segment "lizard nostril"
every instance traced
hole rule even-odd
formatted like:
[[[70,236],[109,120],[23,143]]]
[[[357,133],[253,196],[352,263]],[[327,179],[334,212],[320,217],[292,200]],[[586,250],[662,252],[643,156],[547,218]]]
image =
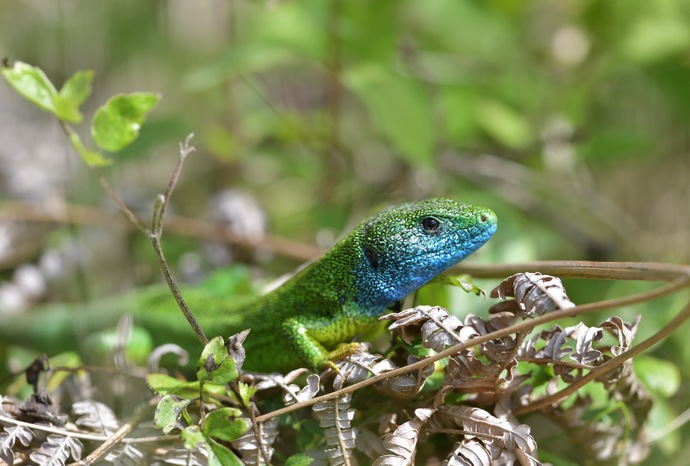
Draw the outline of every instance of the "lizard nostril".
[[[482,223],[486,223],[488,220],[488,216],[486,214],[482,214],[480,217],[480,222]]]

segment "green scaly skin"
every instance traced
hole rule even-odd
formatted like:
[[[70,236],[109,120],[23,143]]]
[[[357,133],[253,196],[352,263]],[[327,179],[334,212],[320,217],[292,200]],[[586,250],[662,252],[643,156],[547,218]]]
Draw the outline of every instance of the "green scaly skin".
[[[352,352],[356,345],[340,346],[358,335],[369,336],[383,328],[378,320],[392,305],[481,247],[496,231],[496,216],[491,210],[446,199],[428,199],[424,201],[391,207],[364,221],[323,256],[300,271],[276,290],[247,302],[238,302],[237,298],[202,289],[183,289],[183,295],[202,328],[210,335],[230,336],[246,328],[252,329],[244,345],[247,353],[244,369],[254,371],[285,371],[303,366],[316,370],[332,366],[332,360]],[[0,341],[25,345],[54,354],[67,349],[75,349],[86,340],[83,336],[113,326],[122,314],[131,313],[136,326],[148,330],[154,345],[172,342],[197,355],[200,351],[199,343],[166,287],[157,286],[137,291],[127,296],[86,305],[78,312],[65,306],[29,313],[25,316],[0,317]]]

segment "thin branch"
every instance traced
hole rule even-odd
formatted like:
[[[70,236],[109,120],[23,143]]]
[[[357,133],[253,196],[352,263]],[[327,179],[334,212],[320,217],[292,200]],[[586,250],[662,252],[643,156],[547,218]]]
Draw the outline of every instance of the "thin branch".
[[[149,232],[148,228],[140,218],[125,205],[115,193],[110,184],[98,168],[89,164],[88,167],[97,177],[106,192],[124,214],[129,218],[130,222],[140,230],[146,234],[150,233]],[[59,120],[61,127],[71,142],[76,134],[72,127],[63,121]]]
[[[139,408],[132,418],[122,426],[100,446],[94,450],[85,458],[77,462],[76,464],[87,466],[95,463],[104,455],[124,439],[124,437],[133,431],[136,426],[140,423],[143,418],[145,413],[149,413],[150,409]]]
[[[690,266],[678,264],[639,262],[606,262],[584,261],[534,261],[536,262],[488,265],[468,264],[462,263],[452,268],[449,272],[459,274],[468,274],[475,278],[501,278],[518,273],[528,271],[538,271],[544,274],[555,275],[561,278],[574,278],[628,280],[663,281],[669,282],[683,276],[690,277]]]
[[[185,236],[212,241],[222,241],[244,247],[254,248],[271,252],[303,262],[313,259],[323,253],[323,249],[313,245],[284,238],[266,235],[261,238],[249,238],[240,236],[235,233],[225,224],[207,221],[197,218],[171,215],[167,215],[165,223],[166,234]],[[129,227],[130,224],[115,220],[111,212],[106,212],[101,208],[84,205],[70,204],[61,204],[58,208],[53,204],[25,201],[0,201],[0,220],[66,224],[74,224],[89,226]],[[26,256],[38,251],[38,248],[27,248],[26,252],[21,255]],[[1,261],[1,267],[9,261]]]
[[[180,153],[179,158],[168,185],[165,195],[159,195],[154,203],[154,207],[152,217],[152,229],[148,235],[162,271],[169,288],[182,312],[203,346],[208,345],[208,339],[187,305],[175,281],[167,262],[161,245],[161,241],[163,230],[163,220],[166,208],[168,204],[180,175],[185,159],[195,149],[188,144],[193,136],[193,132],[185,138],[185,142],[180,144]]]

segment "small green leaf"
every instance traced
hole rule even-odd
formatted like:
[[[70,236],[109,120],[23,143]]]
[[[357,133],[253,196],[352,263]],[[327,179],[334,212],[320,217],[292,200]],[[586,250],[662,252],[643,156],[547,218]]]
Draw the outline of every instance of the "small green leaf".
[[[147,382],[152,390],[161,395],[166,395],[173,394],[186,399],[193,399],[199,396],[199,382],[195,381],[191,382],[177,379],[167,375],[156,373],[147,375]],[[203,388],[203,393],[214,396],[223,396],[227,395],[227,391],[225,387],[221,385],[206,384]]]
[[[196,365],[196,375],[198,380],[202,383],[208,383],[224,385],[238,377],[235,361],[229,356],[228,351],[224,344],[223,338],[219,336],[211,340],[204,349]]]
[[[421,83],[380,66],[367,65],[352,70],[344,75],[344,83],[359,99],[367,108],[375,125],[400,153],[406,160],[419,165],[429,165],[433,160],[435,141],[435,129],[432,118],[431,103],[427,90]]]
[[[184,447],[189,450],[193,450],[197,449],[202,445],[206,445],[206,449],[208,454],[208,466],[243,466],[243,463],[227,448],[219,444],[206,434],[200,431],[199,427],[195,425],[185,428],[180,435],[184,442]]]
[[[209,413],[205,419],[204,429],[205,433],[213,437],[226,441],[233,441],[242,436],[250,428],[250,423],[248,419],[240,417],[241,411],[234,408],[225,407],[216,410]]]
[[[166,395],[158,404],[154,416],[154,422],[155,426],[161,429],[166,435],[176,428],[183,429],[182,425],[178,420],[184,409],[192,402],[173,395]]]
[[[258,390],[258,388],[254,386],[251,386],[245,383],[239,382],[239,393],[242,402],[244,406],[249,406],[250,400]]]
[[[157,103],[160,97],[156,94],[148,93],[134,93],[126,95],[118,95],[113,97],[103,106],[98,109],[94,117],[91,129],[94,140],[99,147],[110,152],[117,152],[133,142],[138,137],[140,128],[144,121],[146,115]]]
[[[633,362],[634,370],[637,375],[644,383],[650,391],[664,398],[668,398],[676,394],[680,387],[682,378],[680,370],[676,365],[670,362],[650,356],[645,355],[634,358]]]
[[[472,283],[470,275],[453,276],[447,275],[439,275],[432,281],[436,283],[441,283],[461,288],[464,291],[468,293],[472,293],[478,296],[482,296],[486,297],[486,292],[481,288]]]
[[[54,96],[53,101],[56,115],[63,120],[74,123],[78,123],[83,120],[83,116],[79,110],[80,105],[87,99],[91,92],[91,84],[94,73],[90,70],[77,72],[67,80],[56,96]]]
[[[487,99],[477,106],[476,116],[478,124],[492,137],[500,143],[509,148],[517,150],[523,150],[533,142],[534,136],[532,128],[526,117],[500,101]]]
[[[288,457],[285,463],[285,466],[308,466],[315,460],[304,453],[299,453]]]
[[[198,382],[187,382],[164,374],[156,373],[152,373],[147,376],[147,382],[150,388],[160,395],[176,394],[183,390],[191,390],[197,394],[198,394]]]
[[[56,88],[41,69],[16,60],[12,66],[2,66],[2,74],[11,86],[22,96],[44,110],[55,113],[55,109],[53,100],[57,93]]]
[[[209,448],[209,460],[208,464],[211,466],[244,466],[244,463],[230,450],[224,446],[207,437],[207,444]]]
[[[184,447],[189,450],[193,450],[198,448],[200,444],[206,444],[206,438],[197,425],[187,426],[189,427],[184,428],[181,434],[181,437],[184,442]]]
[[[100,152],[89,149],[85,147],[77,133],[73,132],[69,132],[69,138],[72,145],[80,156],[85,164],[89,166],[106,166],[112,164],[112,160],[105,158]]]

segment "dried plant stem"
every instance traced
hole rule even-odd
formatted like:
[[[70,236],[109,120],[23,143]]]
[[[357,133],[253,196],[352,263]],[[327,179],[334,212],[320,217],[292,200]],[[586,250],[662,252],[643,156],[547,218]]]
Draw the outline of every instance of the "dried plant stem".
[[[669,283],[649,291],[621,298],[607,300],[578,306],[546,314],[531,320],[523,321],[511,326],[471,339],[440,352],[435,355],[412,364],[379,375],[328,394],[279,409],[256,418],[256,422],[265,422],[270,419],[318,403],[335,399],[347,393],[351,393],[388,378],[396,377],[417,371],[437,361],[474,346],[496,339],[516,333],[528,331],[537,326],[557,320],[604,309],[634,304],[658,298],[688,287],[690,283],[690,276],[684,275]]]
[[[152,230],[146,230],[147,235],[151,241],[153,248],[166,281],[174,297],[185,317],[197,336],[202,345],[208,344],[208,339],[205,335],[202,328],[194,317],[181,294],[168,265],[161,245],[161,241],[163,230],[163,220],[166,208],[168,204],[180,175],[186,157],[195,150],[189,143],[194,134],[189,134],[184,143],[180,143],[180,155],[168,185],[165,195],[159,195],[155,202],[152,217]]]
[[[584,261],[537,261],[524,263],[485,265],[467,265],[463,263],[451,269],[453,273],[469,274],[475,278],[501,278],[518,273],[528,271],[538,271],[544,274],[554,275],[563,278],[576,278],[628,280],[663,281],[672,281],[681,276],[690,277],[690,266],[678,264],[639,262],[606,262]]]
[[[614,369],[624,362],[636,356],[667,337],[681,325],[690,318],[690,303],[688,303],[669,323],[656,333],[639,344],[631,348],[627,351],[591,369],[589,373],[582,377],[574,381],[565,388],[556,393],[552,394],[526,406],[515,408],[514,414],[519,415],[534,411],[551,405],[569,396],[588,383]]]
[[[145,224],[135,213],[131,211],[117,195],[108,181],[98,168],[94,166],[88,166],[98,179],[108,195],[133,224],[149,238],[166,281],[177,303],[202,344],[206,345],[208,340],[200,326],[192,314],[182,296],[176,284],[164,255],[161,244],[163,229],[163,220],[166,209],[180,175],[186,157],[195,150],[193,146],[190,146],[190,142],[193,137],[193,132],[186,137],[184,143],[180,143],[180,149],[178,161],[168,184],[165,195],[159,195],[154,204],[152,219],[152,229],[148,228]],[[61,127],[71,142],[76,134],[73,129],[63,121],[60,121]]]
[[[263,441],[263,428],[264,424],[256,422],[256,414],[259,410],[254,406],[251,407],[254,409],[248,409],[249,413],[252,423],[251,423],[255,439],[257,443],[257,460],[259,459],[258,456],[260,456],[264,463],[268,465],[270,464],[269,456],[265,445]]]
[[[339,397],[333,401],[334,412],[334,416],[335,420],[334,425],[337,435],[340,451],[342,452],[344,465],[346,466],[350,466],[350,460],[348,455],[348,451],[346,447],[340,422],[340,416],[339,405],[341,398]]]
[[[133,225],[146,234],[148,233],[148,229],[142,220],[121,201],[112,188],[112,187],[108,181],[98,168],[94,166],[88,166],[98,179],[105,191],[118,207],[128,218]],[[73,141],[73,136],[77,136],[75,132],[68,124],[61,120],[60,121],[60,125],[70,141]]]
[[[75,464],[86,466],[91,465],[99,461],[100,458],[123,440],[125,436],[132,432],[137,425],[141,422],[145,414],[149,414],[150,409],[139,408],[132,418],[122,426],[100,446],[94,450],[84,459],[77,462]]]
[[[226,225],[197,218],[174,215],[166,215],[165,227],[167,236],[171,234],[196,238],[204,240],[222,241],[244,247],[264,250],[302,262],[310,260],[324,253],[323,249],[310,244],[269,235],[264,236],[260,239],[243,237],[236,234]],[[114,228],[130,225],[114,219],[112,213],[105,211],[101,208],[84,205],[70,204],[52,204],[41,202],[0,200],[0,220],[82,225],[87,226],[106,226]],[[26,251],[15,252],[15,256],[22,257],[37,253],[37,248],[28,246]],[[0,267],[13,265],[20,259],[0,261]]]

